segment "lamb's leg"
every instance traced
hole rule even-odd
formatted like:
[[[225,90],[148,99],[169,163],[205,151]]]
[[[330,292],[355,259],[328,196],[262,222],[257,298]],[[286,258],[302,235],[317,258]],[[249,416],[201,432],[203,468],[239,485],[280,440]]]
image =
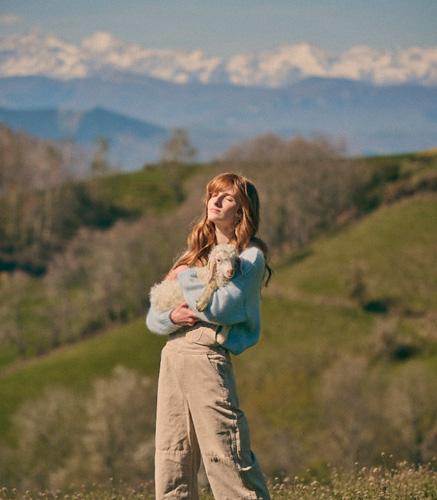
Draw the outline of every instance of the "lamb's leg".
[[[209,284],[207,285],[199,298],[196,303],[196,307],[199,312],[205,310],[211,299],[212,295],[216,288],[214,284]]]
[[[223,344],[226,340],[229,332],[230,330],[230,326],[228,325],[224,325],[220,332],[217,332],[216,336],[216,340],[219,344]]]

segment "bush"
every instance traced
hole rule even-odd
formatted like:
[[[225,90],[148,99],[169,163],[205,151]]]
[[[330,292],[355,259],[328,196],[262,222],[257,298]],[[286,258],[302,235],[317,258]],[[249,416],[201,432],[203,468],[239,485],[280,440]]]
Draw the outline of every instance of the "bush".
[[[92,391],[87,397],[80,397],[61,387],[48,387],[39,399],[26,402],[14,416],[13,421],[18,439],[17,449],[2,448],[0,456],[1,471],[10,470],[12,475],[3,477],[3,485],[9,488],[17,488],[21,495],[27,489],[43,489],[70,491],[84,485],[88,487],[98,483],[107,485],[110,477],[117,481],[124,481],[134,485],[153,477],[154,431],[156,391],[155,384],[150,379],[122,366],[116,366],[108,379],[95,380]]]

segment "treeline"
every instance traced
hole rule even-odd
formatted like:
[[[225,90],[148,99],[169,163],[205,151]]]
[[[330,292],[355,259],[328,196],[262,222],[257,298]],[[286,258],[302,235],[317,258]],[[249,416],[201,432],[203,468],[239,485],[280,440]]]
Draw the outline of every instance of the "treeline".
[[[63,252],[66,245],[81,227],[105,229],[111,226],[119,219],[134,219],[148,210],[152,212],[163,204],[171,205],[181,200],[180,181],[185,175],[174,168],[168,168],[167,185],[162,181],[151,182],[149,186],[142,186],[145,199],[134,207],[129,204],[129,193],[124,193],[124,199],[117,200],[118,186],[127,191],[132,184],[123,179],[135,177],[115,172],[106,159],[103,147],[99,141],[93,158],[86,165],[83,158],[77,159],[68,145],[35,139],[23,133],[14,132],[0,124],[0,272],[20,270],[36,276],[45,274],[53,255]]]
[[[0,123],[0,270],[10,271],[18,268],[35,275],[43,273],[52,254],[63,248],[63,243],[73,235],[80,223],[93,222],[88,220],[91,212],[97,214],[103,210],[98,202],[93,203],[92,196],[83,184],[74,181],[87,176],[86,166],[71,145],[40,140],[19,132],[14,132]]]
[[[126,322],[144,313],[147,287],[164,274],[174,254],[176,241],[179,246],[182,240],[183,224],[179,225],[180,239],[176,239],[178,231],[172,224],[175,220],[165,217],[144,216],[139,220],[131,223],[119,222],[105,232],[82,227],[70,241],[66,248],[52,259],[45,275],[37,279],[22,271],[4,274],[1,290],[0,315],[2,323],[0,337],[4,346],[12,344],[21,357],[44,353],[63,344],[76,341],[114,322]]]

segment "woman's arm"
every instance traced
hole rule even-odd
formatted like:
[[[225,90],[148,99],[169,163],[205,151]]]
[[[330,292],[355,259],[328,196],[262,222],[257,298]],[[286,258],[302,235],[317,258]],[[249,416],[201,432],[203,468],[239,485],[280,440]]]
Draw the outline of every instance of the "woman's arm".
[[[161,335],[167,335],[174,332],[178,329],[184,325],[172,321],[171,314],[173,310],[163,312],[159,312],[155,311],[151,306],[146,317],[146,325],[149,330],[154,333]],[[177,278],[177,273],[189,267],[185,265],[182,265],[170,270],[164,279],[168,279],[172,280]],[[185,317],[182,319],[190,319]]]
[[[247,314],[245,305],[245,301],[248,294],[260,290],[265,268],[265,263],[264,256],[261,250],[257,249],[251,251],[246,258],[241,254],[242,269],[226,286],[219,288],[213,293],[211,302],[203,312],[196,312],[197,316],[202,320],[226,325],[230,325],[247,321]],[[183,291],[184,297],[190,308],[196,311],[196,302],[203,291],[205,285],[197,277],[197,273],[195,268],[188,268],[178,274],[178,279]]]

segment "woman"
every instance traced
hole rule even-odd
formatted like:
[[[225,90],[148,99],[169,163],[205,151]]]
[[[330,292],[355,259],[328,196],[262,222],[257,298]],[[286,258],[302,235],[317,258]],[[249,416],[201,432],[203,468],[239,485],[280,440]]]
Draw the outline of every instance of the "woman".
[[[175,263],[165,279],[179,279],[186,302],[172,310],[160,314],[149,308],[146,321],[149,330],[157,334],[168,335],[168,340],[162,351],[158,387],[155,447],[155,477],[156,499],[171,498],[198,499],[197,476],[202,456],[206,473],[215,498],[219,500],[256,499],[270,499],[265,480],[255,455],[251,450],[247,419],[239,405],[230,353],[237,355],[258,342],[260,333],[260,290],[267,273],[266,286],[272,273],[266,261],[267,247],[263,241],[255,237],[259,224],[259,198],[254,184],[246,178],[232,173],[223,173],[213,178],[206,186],[204,214],[188,236],[188,249]],[[201,314],[194,307],[205,285],[197,279],[195,267],[205,265],[212,246],[221,243],[233,243],[239,248],[240,268],[227,285],[216,290],[208,307]],[[216,335],[224,325],[230,328],[224,344],[216,342]]]

